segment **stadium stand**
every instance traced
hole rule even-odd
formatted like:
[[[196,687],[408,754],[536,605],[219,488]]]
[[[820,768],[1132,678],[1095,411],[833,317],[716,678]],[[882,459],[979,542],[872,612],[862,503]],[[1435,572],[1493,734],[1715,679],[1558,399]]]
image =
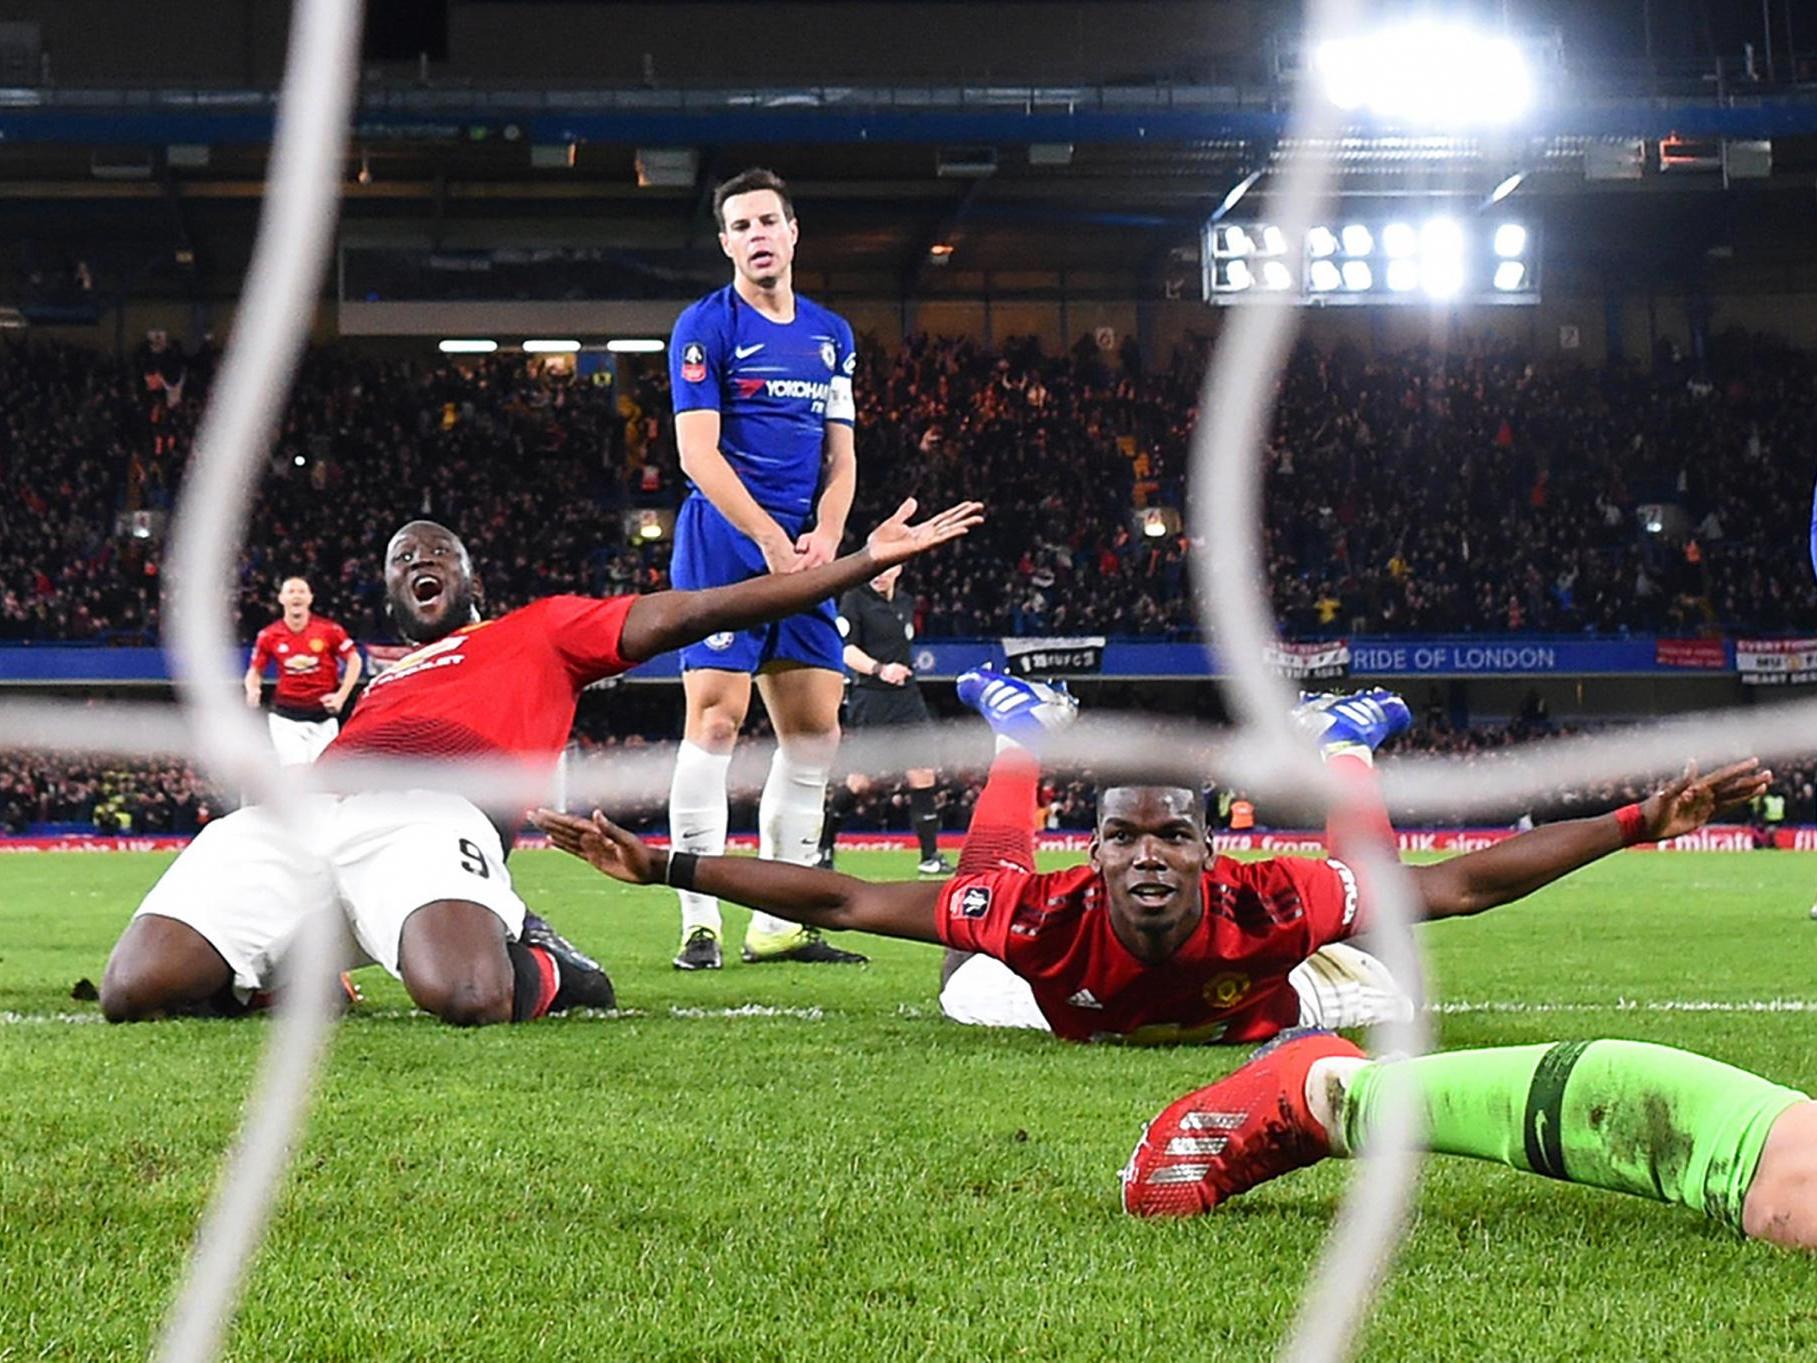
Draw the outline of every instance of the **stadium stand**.
[[[1289,369],[1270,450],[1269,545],[1277,614],[1288,635],[1775,632],[1812,617],[1817,601],[1802,561],[1782,548],[1802,540],[1806,498],[1800,461],[1783,458],[1817,417],[1813,357],[1774,341],[1738,333],[1722,337],[1697,366],[1664,352],[1650,368],[1533,361],[1506,347],[1416,349],[1374,358],[1352,348],[1300,348]],[[495,610],[553,591],[616,592],[664,585],[667,545],[627,539],[624,511],[672,506],[681,494],[662,366],[625,367],[618,387],[596,386],[514,356],[455,366],[377,360],[327,348],[311,354],[262,489],[241,574],[240,627],[249,639],[284,574],[304,572],[358,637],[383,634],[378,546],[401,519],[430,513],[463,529]],[[1194,424],[1203,353],[1190,345],[1152,367],[1132,343],[1108,356],[1087,341],[1061,357],[1012,339],[996,352],[968,340],[915,337],[893,355],[867,346],[861,383],[861,524],[912,491],[930,502],[988,494],[994,519],[960,551],[929,564],[914,583],[923,638],[1086,633],[1182,638],[1196,635],[1183,533],[1142,534],[1142,511],[1181,508],[1184,444]],[[0,347],[0,640],[150,641],[158,635],[158,538],[133,538],[130,515],[170,507],[213,362],[155,337],[128,364],[41,341]]]

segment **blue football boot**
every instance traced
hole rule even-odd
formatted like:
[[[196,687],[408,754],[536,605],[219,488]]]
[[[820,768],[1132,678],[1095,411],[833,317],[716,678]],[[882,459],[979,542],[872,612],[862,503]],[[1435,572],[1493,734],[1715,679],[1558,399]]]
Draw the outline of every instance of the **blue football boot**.
[[[979,712],[995,733],[1027,747],[1036,747],[1045,735],[1067,728],[1075,719],[1079,702],[1065,688],[1001,673],[992,664],[984,664],[960,674],[956,681],[957,698]]]
[[[1412,720],[1410,709],[1398,694],[1383,688],[1375,688],[1348,695],[1301,692],[1301,702],[1291,714],[1296,724],[1316,738],[1322,751],[1345,745],[1361,745],[1374,752],[1384,741],[1410,728]]]

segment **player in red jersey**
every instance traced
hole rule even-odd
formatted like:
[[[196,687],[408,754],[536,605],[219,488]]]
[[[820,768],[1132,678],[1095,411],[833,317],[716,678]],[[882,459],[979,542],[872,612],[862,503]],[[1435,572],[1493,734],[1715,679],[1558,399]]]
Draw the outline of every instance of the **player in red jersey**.
[[[262,676],[267,667],[276,664],[278,677],[268,724],[281,765],[312,763],[339,732],[339,718],[362,674],[362,660],[354,641],[338,623],[311,613],[314,596],[306,579],[295,576],[284,579],[277,596],[283,616],[261,630],[255,641],[244,680],[247,705],[256,708],[261,704]]]
[[[1042,875],[1034,870],[1034,826],[1039,764],[1023,743],[1043,709],[1059,722],[1070,716],[1070,699],[1032,683],[980,671],[959,686],[998,732],[1000,750],[975,810],[956,876],[943,883],[871,883],[823,870],[741,859],[656,854],[598,813],[589,821],[541,810],[536,817],[558,846],[630,884],[681,884],[822,928],[862,930],[989,955],[1026,981],[1048,1028],[1063,1039],[1145,1042],[1254,1042],[1297,1024],[1301,1004],[1288,976],[1320,948],[1354,935],[1368,922],[1354,874],[1341,859],[1346,849],[1393,835],[1379,806],[1366,819],[1344,814],[1326,830],[1334,855],[1328,860],[1286,857],[1243,863],[1213,852],[1198,792],[1166,785],[1116,784],[1102,792],[1089,864]],[[1701,779],[1689,772],[1640,804],[1609,815],[1550,825],[1442,863],[1410,868],[1427,919],[1472,914],[1517,899],[1627,844],[1678,836],[1703,825],[1718,807],[1750,798],[1771,778],[1750,759]],[[1354,763],[1358,779],[1369,779],[1352,738],[1339,734],[1327,760]]]
[[[343,910],[356,964],[375,961],[400,978],[417,1005],[457,1025],[523,1020],[577,1005],[611,1007],[614,995],[606,973],[527,910],[513,888],[500,833],[479,806],[448,791],[422,789],[304,796],[281,811],[253,805],[208,825],[147,895],[109,959],[101,991],[103,1012],[113,1021],[145,1019],[185,1010],[230,1012],[270,984],[305,916],[332,904]],[[865,549],[819,567],[716,588],[604,599],[552,596],[489,622],[478,619],[475,581],[466,549],[452,531],[429,521],[410,522],[392,538],[385,557],[388,607],[399,633],[419,647],[372,683],[367,697],[322,761],[367,754],[426,758],[513,755],[556,763],[584,686],[716,631],[747,628],[792,615],[909,557],[964,534],[981,519],[979,504],[965,502],[912,527],[913,500],[875,531]]]

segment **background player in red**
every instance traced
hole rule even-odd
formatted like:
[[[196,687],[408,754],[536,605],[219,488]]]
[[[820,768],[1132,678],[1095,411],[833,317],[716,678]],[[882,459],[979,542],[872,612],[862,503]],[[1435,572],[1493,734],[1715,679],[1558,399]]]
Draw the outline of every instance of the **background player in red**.
[[[1340,858],[1346,847],[1390,833],[1384,819],[1334,821],[1327,831],[1336,856],[1325,861],[1291,856],[1242,863],[1212,851],[1198,792],[1165,784],[1117,784],[1102,791],[1089,864],[1046,874],[1034,870],[1034,813],[1040,766],[1017,736],[1038,737],[1044,707],[1053,716],[1069,708],[1048,688],[981,670],[961,678],[959,690],[998,730],[1000,750],[975,810],[956,876],[944,883],[869,883],[833,872],[739,859],[656,853],[597,812],[590,821],[540,810],[537,819],[559,847],[628,883],[688,886],[828,929],[855,929],[989,954],[1027,981],[1050,1030],[1065,1039],[1152,1042],[1252,1042],[1296,1025],[1301,1005],[1288,975],[1322,946],[1353,935],[1363,924],[1355,875]],[[1627,844],[1677,836],[1702,826],[1720,806],[1751,798],[1771,777],[1750,759],[1700,779],[1691,771],[1636,806],[1604,816],[1552,824],[1445,862],[1410,868],[1427,919],[1473,914],[1517,899]]]
[[[270,984],[307,914],[339,909],[356,948],[352,962],[375,961],[399,977],[418,1006],[458,1025],[523,1020],[575,1005],[612,1006],[614,994],[604,972],[526,909],[512,886],[500,831],[480,806],[444,789],[305,796],[280,812],[253,805],[208,825],[152,888],[110,956],[100,995],[110,1021],[142,1019],[197,1007],[227,1012]],[[401,635],[420,646],[379,677],[322,764],[370,753],[423,759],[517,755],[553,770],[584,686],[710,633],[775,620],[875,575],[881,568],[963,534],[980,519],[978,503],[964,503],[911,527],[912,499],[875,531],[865,549],[822,566],[711,589],[601,599],[561,596],[542,599],[490,623],[477,618],[477,588],[466,549],[451,531],[430,521],[411,521],[393,536],[386,553],[387,606]]]
[[[353,640],[338,623],[311,612],[314,596],[306,579],[295,576],[284,579],[277,596],[283,616],[261,630],[255,641],[244,680],[247,705],[257,708],[261,702],[262,676],[267,666],[276,665],[278,677],[268,722],[273,744],[282,765],[311,763],[339,733],[339,718],[362,674],[362,658]]]

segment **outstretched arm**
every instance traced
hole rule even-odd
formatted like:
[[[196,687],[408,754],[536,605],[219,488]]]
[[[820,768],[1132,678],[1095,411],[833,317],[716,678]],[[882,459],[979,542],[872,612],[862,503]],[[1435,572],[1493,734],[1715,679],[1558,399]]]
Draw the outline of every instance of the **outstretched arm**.
[[[1694,765],[1633,810],[1546,825],[1487,848],[1435,864],[1409,868],[1422,897],[1427,919],[1474,914],[1521,898],[1575,870],[1636,841],[1661,841],[1702,828],[1718,809],[1754,798],[1771,784],[1772,772],[1760,770],[1757,759],[1746,759],[1700,779]]]
[[[629,661],[640,661],[722,631],[743,629],[798,614],[827,598],[866,581],[892,565],[960,537],[982,521],[982,503],[963,502],[914,525],[908,524],[917,504],[912,497],[870,535],[866,548],[819,567],[757,577],[733,585],[690,591],[674,590],[638,597],[626,615],[619,643],[619,654]]]
[[[532,817],[558,848],[587,862],[606,875],[633,885],[671,884],[760,909],[800,923],[835,930],[855,930],[938,944],[935,917],[942,882],[871,883],[838,873],[754,858],[675,855],[654,850],[596,810],[590,820],[539,808]]]

